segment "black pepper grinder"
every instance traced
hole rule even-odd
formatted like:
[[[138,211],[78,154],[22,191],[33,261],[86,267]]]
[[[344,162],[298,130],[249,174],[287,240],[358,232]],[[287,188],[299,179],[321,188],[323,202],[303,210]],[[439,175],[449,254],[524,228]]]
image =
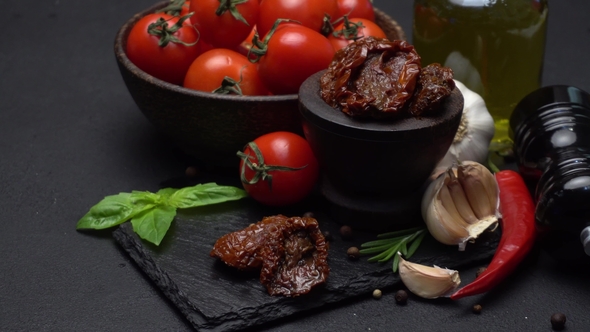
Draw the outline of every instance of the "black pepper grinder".
[[[510,118],[510,135],[514,142],[514,151],[517,165],[521,174],[529,184],[535,185],[534,196],[536,204],[535,219],[545,244],[549,243],[552,250],[560,257],[567,256],[572,259],[590,256],[590,94],[576,87],[561,85],[541,87],[527,95],[517,104]]]

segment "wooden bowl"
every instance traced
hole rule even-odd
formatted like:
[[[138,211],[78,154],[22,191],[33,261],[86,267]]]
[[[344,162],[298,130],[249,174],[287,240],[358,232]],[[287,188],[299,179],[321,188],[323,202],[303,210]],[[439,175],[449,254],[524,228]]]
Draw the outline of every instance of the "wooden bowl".
[[[239,164],[235,153],[247,143],[264,134],[276,131],[288,131],[302,134],[301,124],[298,111],[298,99],[297,94],[272,96],[249,96],[221,95],[192,90],[160,80],[146,73],[133,64],[126,55],[126,43],[130,30],[139,19],[164,7],[169,3],[165,1],[155,5],[135,15],[120,28],[116,36],[114,46],[116,59],[120,72],[132,98],[146,118],[161,132],[167,136],[186,153],[210,165],[234,168]],[[375,9],[376,21],[384,30],[390,39],[405,39],[405,35],[399,25],[382,11]]]
[[[393,220],[400,224],[411,220],[401,220],[416,216],[420,210],[421,191],[433,170],[449,149],[460,123],[463,107],[463,96],[456,87],[452,93],[442,104],[437,114],[420,118],[411,117],[392,121],[381,121],[369,119],[358,120],[349,116],[325,103],[320,95],[320,78],[324,71],[311,75],[302,85],[299,94],[299,102],[303,125],[304,134],[317,158],[324,177],[322,185],[322,192],[330,202],[346,210],[339,214],[340,221],[346,220],[347,224],[361,228],[376,230],[388,230]]]

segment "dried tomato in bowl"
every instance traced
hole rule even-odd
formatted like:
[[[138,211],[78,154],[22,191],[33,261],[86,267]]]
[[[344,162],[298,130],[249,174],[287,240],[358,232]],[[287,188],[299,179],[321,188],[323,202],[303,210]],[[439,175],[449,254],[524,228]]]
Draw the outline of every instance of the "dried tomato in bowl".
[[[412,45],[402,40],[391,41],[386,39],[374,37],[365,37],[338,51],[335,55],[329,67],[320,79],[320,93],[323,100],[331,106],[353,117],[362,118],[370,117],[378,119],[425,115],[437,109],[441,101],[450,95],[454,87],[453,74],[451,69],[435,63],[421,69],[421,58]]]

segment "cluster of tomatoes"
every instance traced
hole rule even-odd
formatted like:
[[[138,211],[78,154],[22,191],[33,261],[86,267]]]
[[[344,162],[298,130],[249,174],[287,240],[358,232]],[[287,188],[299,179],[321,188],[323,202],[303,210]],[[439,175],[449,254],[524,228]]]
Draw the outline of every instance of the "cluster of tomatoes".
[[[368,36],[386,37],[385,33],[374,21],[375,17],[371,0],[171,0],[171,5],[157,13],[150,14],[140,19],[131,30],[127,42],[126,50],[128,58],[138,67],[152,76],[171,83],[202,91],[229,94],[254,95],[273,95],[296,94],[302,82],[311,75],[328,67],[336,51],[357,39]]]

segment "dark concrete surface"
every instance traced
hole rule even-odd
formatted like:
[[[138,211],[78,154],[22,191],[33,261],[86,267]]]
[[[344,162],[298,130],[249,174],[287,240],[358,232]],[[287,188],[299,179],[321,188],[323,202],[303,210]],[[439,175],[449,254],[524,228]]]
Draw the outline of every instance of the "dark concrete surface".
[[[117,245],[110,232],[79,233],[75,229],[76,221],[105,195],[134,190],[157,190],[162,181],[182,176],[190,162],[165,142],[140,113],[123,84],[114,59],[113,44],[116,31],[131,15],[151,5],[154,1],[74,0],[31,1],[1,0],[0,20],[3,24],[0,51],[0,331],[187,331],[192,327]],[[386,292],[380,300],[374,300],[370,295],[283,319],[255,330],[272,331],[551,331],[550,315],[562,311],[567,317],[567,331],[590,331],[590,290],[588,269],[562,264],[537,248],[519,270],[493,292],[455,302],[443,299],[432,301],[412,297],[406,306],[397,306],[391,292]],[[590,3],[586,0],[551,1],[543,84],[571,84],[590,92],[590,66],[587,61],[590,50]],[[412,1],[375,0],[375,5],[395,18],[411,37]],[[477,265],[460,271],[464,282],[473,280]],[[472,314],[471,307],[478,302],[483,308],[481,315]]]

